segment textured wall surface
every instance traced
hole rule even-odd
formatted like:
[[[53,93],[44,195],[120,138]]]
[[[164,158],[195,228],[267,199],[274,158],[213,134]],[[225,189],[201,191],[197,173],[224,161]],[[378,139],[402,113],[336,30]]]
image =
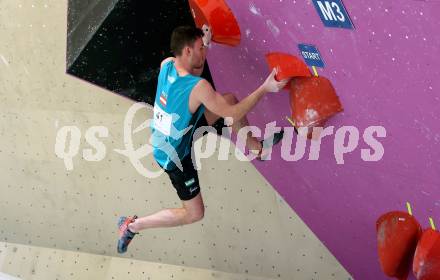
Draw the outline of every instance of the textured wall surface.
[[[193,268],[182,265],[173,265],[122,258],[105,256],[79,252],[17,244],[0,242],[0,270],[8,273],[7,276],[0,272],[0,279],[5,280],[24,280],[73,279],[77,280],[82,279],[86,280],[93,279],[124,280],[145,279],[154,280],[169,279],[190,280],[194,279],[219,280],[269,280],[277,278],[271,278],[228,273],[224,272],[205,269]],[[16,278],[9,275],[15,275],[20,278]]]
[[[342,126],[357,126],[360,136],[358,148],[345,156],[343,165],[337,165],[334,154],[334,134],[323,139],[319,160],[308,160],[308,148],[304,158],[296,162],[287,162],[281,159],[279,148],[275,150],[272,162],[254,163],[258,169],[296,211],[350,272],[358,279],[382,279],[376,253],[375,232],[375,221],[382,213],[392,210],[406,210],[405,203],[410,201],[415,215],[424,227],[429,227],[428,216],[440,222],[440,128],[439,124],[440,94],[440,57],[438,51],[440,40],[438,14],[440,10],[440,1],[344,1],[356,29],[352,30],[329,28],[324,27],[311,1],[276,1],[255,0],[251,1],[228,1],[239,22],[242,32],[242,44],[235,48],[214,45],[208,57],[212,74],[218,90],[224,92],[236,92],[242,98],[257,87],[268,73],[263,54],[272,51],[281,51],[297,55],[299,42],[317,45],[326,64],[326,68],[318,70],[319,74],[331,80],[346,110],[328,123],[335,126],[335,131]],[[267,96],[250,114],[251,122],[264,129],[264,124],[275,120],[279,126],[290,126],[284,117],[290,114],[287,92]],[[362,139],[362,134],[368,126],[383,126],[387,133],[386,138],[378,138],[385,150],[383,158],[377,162],[366,162],[361,159],[361,148],[369,148]]]
[[[69,2],[67,32],[67,50],[66,63],[69,68],[75,61],[81,52],[104,20],[111,11],[118,0],[89,0],[85,1],[81,0],[70,0]]]
[[[256,169],[252,164],[234,159],[219,162],[216,155],[203,161],[204,170],[200,175],[206,210],[204,221],[189,226],[145,231],[130,244],[129,252],[122,256],[116,254],[117,231],[116,222],[119,215],[146,215],[165,207],[173,208],[182,206],[166,175],[153,179],[146,178],[137,172],[127,157],[117,153],[113,149],[124,149],[124,120],[127,111],[135,102],[66,74],[67,1],[52,0],[20,2],[9,0],[1,3],[0,12],[0,240],[0,271],[27,279],[173,279],[217,279],[351,279],[350,275]],[[58,131],[65,126],[76,126],[81,135],[77,154],[73,158],[72,170],[67,170],[63,160],[56,156],[54,148]],[[85,139],[86,131],[94,125],[108,128],[108,137],[100,138],[106,149],[104,157],[97,161],[86,161],[83,151],[89,149],[96,151]],[[132,135],[135,148],[145,144],[149,136],[149,129]],[[134,128],[153,115],[149,108],[137,113],[133,120]],[[142,159],[143,166],[157,170],[151,154]],[[67,144],[65,150],[69,150],[74,146]],[[138,262],[133,259],[149,262]]]

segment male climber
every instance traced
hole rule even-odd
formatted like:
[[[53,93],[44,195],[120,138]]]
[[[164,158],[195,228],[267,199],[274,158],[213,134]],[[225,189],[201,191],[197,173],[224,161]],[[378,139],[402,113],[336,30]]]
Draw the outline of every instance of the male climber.
[[[120,217],[118,222],[119,230],[119,237],[117,249],[119,253],[124,253],[135,234],[144,229],[162,227],[170,227],[193,223],[202,219],[204,215],[204,205],[200,190],[198,175],[191,158],[193,135],[196,128],[207,125],[213,126],[226,117],[232,118],[232,128],[235,133],[241,128],[248,125],[246,115],[267,92],[277,92],[285,86],[287,81],[278,82],[275,78],[276,71],[274,69],[262,85],[240,102],[233,94],[220,94],[214,90],[210,83],[201,77],[205,63],[207,49],[211,36],[210,29],[204,26],[203,30],[189,26],[181,26],[174,30],[171,37],[171,49],[175,57],[169,57],[162,61],[158,81],[154,110],[154,122],[152,126],[153,152],[155,159],[160,166],[167,173],[183,204],[181,208],[171,209],[165,209],[145,217]],[[270,143],[263,143],[248,133],[246,141],[246,146],[257,154],[260,160],[263,156],[263,148],[275,144],[282,139],[282,131],[273,135]]]

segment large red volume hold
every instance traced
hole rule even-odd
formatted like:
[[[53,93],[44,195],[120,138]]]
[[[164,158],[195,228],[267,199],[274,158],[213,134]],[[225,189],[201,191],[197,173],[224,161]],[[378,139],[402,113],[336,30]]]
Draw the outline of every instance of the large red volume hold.
[[[189,0],[189,3],[196,26],[200,28],[205,24],[209,25],[211,28],[213,41],[220,44],[224,44],[232,46],[236,46],[240,43],[241,37],[241,32],[237,20],[229,7],[224,0]]]
[[[329,80],[323,77],[301,77],[297,78],[294,78],[291,83],[290,98],[292,113],[292,119],[294,120],[297,127],[309,127],[309,128],[324,124],[327,119],[339,112],[343,111],[343,108],[334,88]]]
[[[401,280],[407,279],[411,266],[412,260],[418,241],[421,236],[422,232],[421,226],[414,217],[405,212],[395,211],[383,215],[379,218],[376,224],[378,251],[381,268],[386,275],[390,277],[394,277]]]
[[[413,270],[414,274],[418,280],[440,280],[440,233],[435,230],[429,229],[424,231],[422,236],[418,243],[414,258],[413,265]]]

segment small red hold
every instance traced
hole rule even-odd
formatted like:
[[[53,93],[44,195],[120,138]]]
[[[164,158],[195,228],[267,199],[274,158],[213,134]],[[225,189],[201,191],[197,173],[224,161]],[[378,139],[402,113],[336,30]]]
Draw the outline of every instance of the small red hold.
[[[380,217],[376,224],[378,251],[381,268],[386,275],[390,277],[394,277],[401,280],[407,279],[418,240],[420,239],[422,232],[421,226],[414,217],[405,212],[395,211],[384,214]]]
[[[429,229],[424,231],[422,236],[418,243],[414,258],[413,265],[413,271],[415,276],[417,280],[440,280],[440,235],[439,231]]]

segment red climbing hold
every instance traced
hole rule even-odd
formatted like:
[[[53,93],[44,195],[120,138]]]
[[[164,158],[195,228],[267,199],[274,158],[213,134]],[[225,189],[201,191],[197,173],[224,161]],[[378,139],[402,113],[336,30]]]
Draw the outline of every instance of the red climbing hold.
[[[327,119],[344,110],[334,88],[329,80],[323,77],[297,77],[292,80],[290,92],[290,103],[292,111],[292,118],[295,123],[296,127],[308,127],[310,128],[324,125]]]
[[[306,64],[301,60],[296,57],[289,54],[278,52],[274,52],[266,54],[266,60],[268,64],[270,69],[277,68],[278,70],[276,78],[279,81],[290,78],[299,77],[310,77],[312,76]]]
[[[233,13],[224,0],[189,0],[189,3],[193,17],[197,27],[201,28],[205,24],[210,26],[212,31],[212,40],[217,43],[233,46],[237,46],[240,42],[241,38],[241,32],[237,21]]]
[[[429,229],[424,231],[422,236],[418,243],[414,258],[413,265],[413,271],[415,276],[417,280],[436,280],[440,279],[440,233],[435,230]]]
[[[412,260],[418,241],[421,236],[422,232],[420,225],[414,217],[405,212],[395,211],[383,215],[379,218],[376,224],[378,250],[379,258],[382,270],[388,276],[403,280],[407,279],[411,266]]]

